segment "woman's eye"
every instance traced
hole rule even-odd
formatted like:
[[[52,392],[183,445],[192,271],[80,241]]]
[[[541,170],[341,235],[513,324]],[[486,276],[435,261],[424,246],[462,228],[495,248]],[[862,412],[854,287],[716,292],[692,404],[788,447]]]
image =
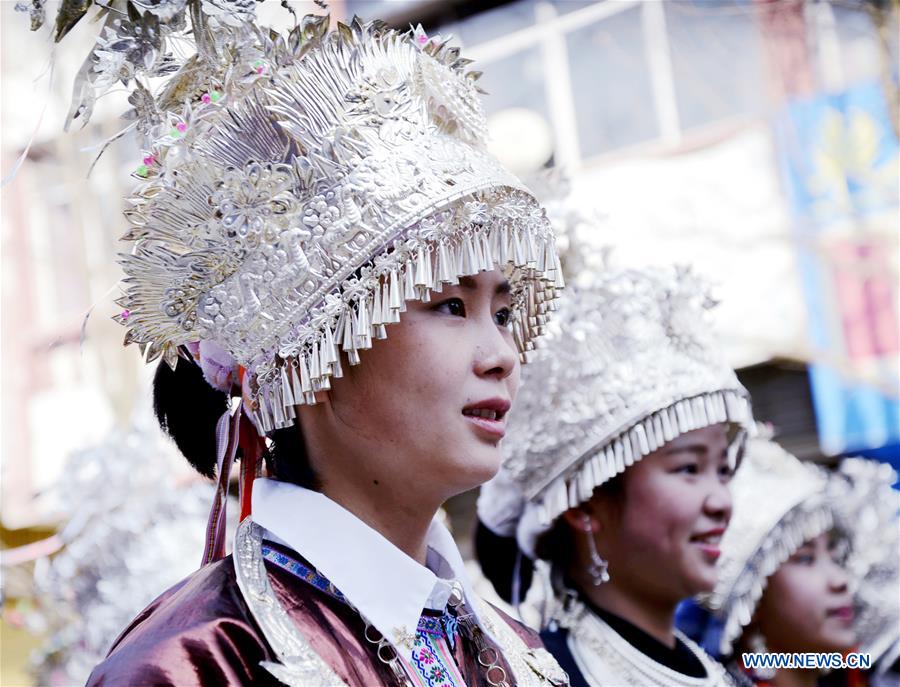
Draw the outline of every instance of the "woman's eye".
[[[504,307],[497,312],[494,316],[495,321],[498,326],[505,327],[510,323],[511,319],[511,309]]]
[[[674,472],[678,474],[685,474],[696,475],[699,471],[699,467],[697,463],[687,463],[677,467]]]
[[[814,564],[815,560],[815,555],[812,553],[801,552],[794,555],[791,559],[792,562],[797,564],[809,566]]]
[[[734,471],[729,465],[724,465],[719,468],[719,476],[723,478],[726,481],[730,481],[734,475]]]
[[[466,314],[464,302],[458,298],[451,298],[436,305],[434,309],[440,312],[443,312],[452,316],[461,317],[465,317]]]

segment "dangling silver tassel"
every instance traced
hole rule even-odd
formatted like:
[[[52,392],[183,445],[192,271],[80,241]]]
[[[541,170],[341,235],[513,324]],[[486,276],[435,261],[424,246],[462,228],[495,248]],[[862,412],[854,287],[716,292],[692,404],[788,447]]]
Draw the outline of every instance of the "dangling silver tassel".
[[[325,370],[331,367],[339,358],[339,352],[335,343],[334,336],[330,326],[326,324],[324,332],[324,342],[322,347],[323,357],[322,369]]]
[[[677,436],[677,432],[675,432],[669,421],[668,414],[663,410],[658,414],[661,420],[664,439],[664,443],[672,440]]]
[[[386,275],[382,291],[381,313],[383,324],[392,323],[393,321],[393,312],[390,306],[390,291],[388,278]]]
[[[554,274],[555,275],[554,288],[560,290],[565,288],[565,282],[562,267],[559,257],[554,248],[553,250],[554,260],[555,265]],[[555,300],[553,305],[556,305]]]
[[[292,396],[293,396],[295,405],[302,404],[303,391],[301,382],[298,375],[296,358],[291,365],[291,369],[290,374],[291,378]]]
[[[315,391],[321,377],[320,356],[318,342],[314,340],[312,344],[311,351],[309,357],[309,369],[310,379],[313,389]]]
[[[367,349],[371,345],[366,345],[369,341],[371,336],[370,329],[370,325],[368,315],[368,304],[363,300],[357,301],[355,328],[355,349]]]
[[[494,232],[497,237],[497,244],[495,252],[497,257],[497,261],[500,267],[504,268],[509,261],[509,233],[505,222]]]
[[[522,239],[521,232],[514,232],[513,239],[513,249],[514,261],[516,265],[526,265],[527,261]]]
[[[356,343],[354,327],[355,323],[355,314],[352,308],[348,305],[347,309],[342,316],[344,318],[342,340],[342,347],[344,351],[354,350],[356,347]]]
[[[371,325],[374,327],[383,324],[382,307],[382,302],[380,282],[377,282],[374,288],[372,300]]]
[[[437,278],[439,282],[446,284],[453,284],[457,282],[456,275],[453,270],[450,254],[445,241],[441,241],[438,246],[437,253]]]
[[[552,241],[545,239],[542,243],[536,267],[537,271],[542,273],[546,273],[549,265],[551,268],[555,267],[555,261],[553,260],[552,249]]]
[[[266,407],[266,400],[264,395],[260,394],[257,399],[258,405],[258,417],[264,433],[269,433],[273,430],[272,421],[268,410]]]
[[[431,286],[432,281],[429,277],[427,254],[424,247],[419,246],[417,253],[414,284],[417,286]]]
[[[312,385],[310,377],[310,373],[307,364],[307,356],[304,354],[298,357],[298,364],[300,372],[301,388],[302,393],[305,395],[309,394],[312,390]]]
[[[524,351],[525,348],[524,343],[524,338],[522,334],[522,323],[519,321],[513,321],[512,326],[512,333],[517,350]]]
[[[404,286],[403,301],[401,304],[401,312],[405,312],[405,301],[412,300],[417,298],[417,293],[414,276],[415,272],[415,265],[411,259],[406,263],[403,275],[403,288]]]
[[[289,364],[285,361],[281,367],[280,372],[281,385],[284,404],[290,406],[294,405],[294,398],[288,373]]]
[[[273,397],[271,400],[271,405],[275,428],[284,428],[287,424],[287,420],[284,413],[284,402],[278,391],[273,389],[272,392]]]
[[[487,232],[483,232],[479,234],[482,254],[482,269],[487,271],[493,270],[495,265],[490,241]]]
[[[620,438],[623,446],[624,462],[626,468],[632,465],[635,461],[635,456],[631,440],[630,431]]]
[[[476,274],[478,270],[478,266],[473,245],[470,236],[466,235],[462,239],[460,251],[461,255],[461,261],[459,273],[462,275],[469,275]]]
[[[537,251],[533,235],[531,231],[527,231],[524,235],[523,240],[525,250],[526,264],[533,266],[537,263]]]
[[[343,378],[343,371],[339,355],[338,357],[332,364],[332,377],[338,379]]]
[[[689,423],[688,423],[683,402],[676,402],[672,408],[674,412],[678,429],[680,434],[690,431]]]
[[[393,269],[390,274],[389,289],[389,306],[392,311],[399,311],[403,303],[401,293],[399,277],[396,269]]]
[[[652,452],[644,424],[642,423],[635,426],[634,430],[640,454],[646,456]]]
[[[622,472],[625,470],[625,459],[623,443],[619,437],[613,443],[615,458],[616,475]]]
[[[577,479],[571,479],[567,485],[567,495],[568,497],[567,504],[569,508],[577,507],[581,502],[578,490]]]

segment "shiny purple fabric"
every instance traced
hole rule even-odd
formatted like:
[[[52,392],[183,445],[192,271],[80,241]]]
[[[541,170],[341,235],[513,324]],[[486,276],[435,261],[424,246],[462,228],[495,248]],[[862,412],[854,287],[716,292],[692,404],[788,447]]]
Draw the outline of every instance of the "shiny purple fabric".
[[[246,606],[236,582],[232,560],[230,556],[198,571],[162,595],[140,614],[114,643],[106,659],[95,668],[88,681],[88,687],[163,686],[189,687],[235,685],[280,685],[276,679],[258,665],[261,660],[276,660]],[[281,569],[267,564],[273,589],[286,610],[318,654],[346,684],[353,686],[394,685],[395,680],[363,638],[364,623],[351,608]],[[487,687],[487,682],[471,645],[461,640],[456,646],[455,657],[468,687]],[[528,646],[541,646],[538,635],[500,613]]]

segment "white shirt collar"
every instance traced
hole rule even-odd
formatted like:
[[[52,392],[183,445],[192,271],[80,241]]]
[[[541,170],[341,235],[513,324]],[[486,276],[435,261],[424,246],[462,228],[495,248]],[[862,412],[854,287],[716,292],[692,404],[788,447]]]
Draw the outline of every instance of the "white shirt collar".
[[[431,523],[426,538],[426,545],[429,550],[428,563],[435,571],[420,564],[350,512],[324,495],[292,484],[268,479],[256,479],[253,484],[252,517],[255,522],[298,553],[339,589],[363,616],[407,659],[411,657],[412,643],[404,640],[415,634],[423,608],[444,608],[454,579],[459,583],[478,624],[490,637],[479,615],[476,597],[457,546],[450,533],[437,517]]]

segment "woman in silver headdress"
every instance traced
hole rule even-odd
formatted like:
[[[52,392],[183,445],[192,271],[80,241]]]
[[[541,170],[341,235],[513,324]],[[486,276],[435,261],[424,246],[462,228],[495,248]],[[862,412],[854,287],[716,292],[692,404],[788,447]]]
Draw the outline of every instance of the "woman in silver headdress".
[[[160,358],[154,400],[159,420],[198,469],[218,479],[220,498],[226,494],[231,463],[239,453],[242,517],[231,556],[225,558],[223,498],[212,509],[203,568],[158,598],[125,630],[90,678],[90,685],[471,685],[563,685],[567,679],[534,634],[480,601],[473,593],[454,541],[435,515],[444,499],[487,480],[498,468],[507,412],[518,387],[519,367],[562,283],[551,230],[541,207],[522,184],[485,151],[485,121],[468,59],[419,30],[404,33],[357,20],[330,30],[328,17],[307,16],[286,36],[252,23],[253,2],[245,0],[128,1],[126,15],[112,8],[99,45],[80,74],[78,95],[97,89],[109,68],[122,80],[141,74],[130,102],[146,148],[135,174],[141,182],[131,202],[121,322],[149,360]],[[179,66],[165,47],[177,40],[181,49],[196,40],[196,52]],[[144,75],[169,77],[156,97],[144,85]]]
[[[897,597],[898,495],[889,487],[895,477],[890,467],[861,459],[845,459],[836,473],[802,462],[771,441],[761,439],[750,441],[740,470],[733,481],[734,518],[722,542],[719,580],[713,593],[703,600],[722,622],[719,648],[733,673],[745,681],[778,687],[816,685],[823,673],[830,672],[829,684],[862,684],[857,666],[843,666],[841,656],[852,650],[867,654],[872,664],[897,641],[900,601]],[[750,664],[743,659],[749,654],[822,654],[820,668]]]
[[[573,685],[719,685],[728,681],[723,669],[673,627],[673,616],[678,602],[715,586],[719,540],[728,523],[731,509],[728,483],[751,418],[748,395],[718,353],[704,313],[710,305],[702,285],[687,270],[609,271],[589,287],[570,290],[554,320],[545,355],[526,370],[515,413],[500,475],[483,487],[479,502],[479,558],[500,594],[522,597],[531,571],[527,558],[549,563],[554,602],[542,637],[569,674]],[[512,575],[511,557],[505,564],[490,554],[503,548],[496,537],[513,537],[526,558],[518,560],[519,576]]]

